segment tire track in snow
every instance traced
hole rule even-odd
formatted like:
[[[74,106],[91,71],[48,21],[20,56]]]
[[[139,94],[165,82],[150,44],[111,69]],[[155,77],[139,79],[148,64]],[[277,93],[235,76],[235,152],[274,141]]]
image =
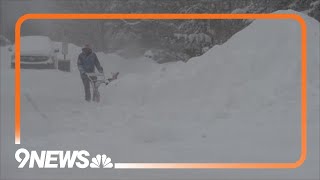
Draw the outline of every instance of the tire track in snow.
[[[40,116],[45,119],[48,119],[48,116],[44,113],[40,111],[38,106],[35,102],[31,97],[29,94],[30,93],[24,93],[24,97],[25,96],[27,100],[31,105],[37,113],[39,113]]]

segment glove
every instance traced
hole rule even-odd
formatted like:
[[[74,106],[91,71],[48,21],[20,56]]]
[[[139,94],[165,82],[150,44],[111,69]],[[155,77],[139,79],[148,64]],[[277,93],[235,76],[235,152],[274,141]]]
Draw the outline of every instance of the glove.
[[[87,76],[86,72],[81,72],[81,77],[84,77],[82,78],[86,77],[87,77]]]

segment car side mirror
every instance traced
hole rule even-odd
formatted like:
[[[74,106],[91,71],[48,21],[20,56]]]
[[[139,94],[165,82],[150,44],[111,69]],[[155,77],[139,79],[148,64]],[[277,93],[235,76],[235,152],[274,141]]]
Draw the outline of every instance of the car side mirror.
[[[8,47],[8,51],[11,52],[13,51],[12,47]]]
[[[59,49],[55,49],[54,52],[57,53],[59,52]]]

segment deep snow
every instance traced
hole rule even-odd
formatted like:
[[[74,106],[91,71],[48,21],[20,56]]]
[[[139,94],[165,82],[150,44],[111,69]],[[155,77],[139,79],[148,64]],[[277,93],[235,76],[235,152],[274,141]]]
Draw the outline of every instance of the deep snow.
[[[293,21],[256,20],[249,26],[235,35],[223,45],[214,47],[202,56],[192,59],[185,63],[179,62],[159,65],[147,59],[124,59],[114,54],[97,53],[106,73],[120,71],[121,77],[106,87],[99,87],[102,99],[100,104],[86,104],[83,99],[83,88],[75,64],[77,56],[81,49],[73,45],[69,50],[74,67],[72,73],[60,72],[56,70],[22,70],[22,90],[21,94],[22,124],[22,142],[20,146],[14,145],[13,130],[13,85],[14,71],[8,68],[10,53],[1,48],[1,142],[6,146],[1,146],[1,177],[10,179],[23,178],[55,179],[62,178],[82,179],[103,178],[204,178],[231,179],[236,178],[319,179],[319,68],[319,22],[302,14],[308,25],[308,157],[303,166],[293,170],[232,170],[162,171],[95,170],[85,169],[40,170],[16,169],[18,165],[13,156],[15,151],[20,147],[39,150],[63,150],[86,149],[93,155],[97,153],[105,153],[111,157],[113,162],[295,162],[299,157],[300,147],[300,31],[298,23]],[[277,13],[296,13],[293,11],[281,11]]]

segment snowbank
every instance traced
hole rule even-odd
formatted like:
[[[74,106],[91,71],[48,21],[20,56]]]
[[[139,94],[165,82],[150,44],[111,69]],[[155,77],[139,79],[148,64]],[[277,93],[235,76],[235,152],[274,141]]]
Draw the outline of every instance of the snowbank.
[[[116,83],[116,86],[109,88],[108,93],[111,97],[107,98],[109,102],[116,103],[123,99],[131,103],[130,97],[135,99],[138,98],[142,99],[146,94],[140,92],[148,92],[150,97],[145,99],[151,104],[162,102],[169,104],[180,102],[183,100],[189,101],[189,97],[207,99],[212,99],[211,105],[227,111],[232,109],[226,109],[225,104],[228,99],[232,99],[232,105],[240,108],[235,108],[242,113],[246,105],[249,112],[254,107],[258,107],[260,102],[272,101],[287,93],[298,93],[300,80],[300,30],[297,22],[289,21],[285,21],[263,20],[264,21],[256,21],[251,25],[242,31],[236,34],[222,46],[216,46],[202,56],[192,59],[187,63],[174,63],[163,67],[146,77],[136,76],[125,77]],[[319,63],[318,58],[317,48],[319,44],[315,41],[318,37],[319,23],[309,17],[307,21],[309,28],[309,40],[311,45],[308,46],[309,56],[309,81],[311,86],[318,87],[318,82],[317,77]],[[132,82],[136,83],[136,92],[131,89]],[[124,95],[128,95],[127,98],[119,98]],[[118,91],[125,91],[119,94]],[[234,95],[235,99],[230,98]]]
[[[113,121],[127,123],[138,129],[141,133],[133,133],[133,137],[137,136],[135,140],[139,143],[143,140],[161,144],[178,141],[181,147],[190,148],[191,144],[197,148],[202,147],[194,158],[188,157],[187,153],[183,156],[183,150],[175,146],[179,156],[173,159],[183,161],[192,160],[228,162],[232,161],[253,162],[263,161],[292,162],[298,159],[300,152],[300,79],[301,75],[300,30],[299,24],[294,21],[257,20],[245,29],[237,33],[227,42],[220,46],[216,46],[202,56],[190,60],[186,63],[174,63],[160,68],[147,76],[136,74],[124,77],[120,80],[115,82],[106,90],[103,102],[107,105],[104,113],[110,112],[113,108],[133,115],[125,118],[120,115],[112,117]],[[300,14],[305,18],[308,26],[308,86],[310,93],[310,108],[309,122],[318,123],[318,113],[316,109],[319,108],[318,96],[319,78],[319,23],[310,17]],[[207,137],[212,143],[207,144],[199,141],[202,136]],[[220,155],[211,157],[208,149]],[[296,13],[292,11],[280,11],[276,13]],[[208,153],[206,157],[204,151]],[[313,169],[314,176],[316,171]]]

